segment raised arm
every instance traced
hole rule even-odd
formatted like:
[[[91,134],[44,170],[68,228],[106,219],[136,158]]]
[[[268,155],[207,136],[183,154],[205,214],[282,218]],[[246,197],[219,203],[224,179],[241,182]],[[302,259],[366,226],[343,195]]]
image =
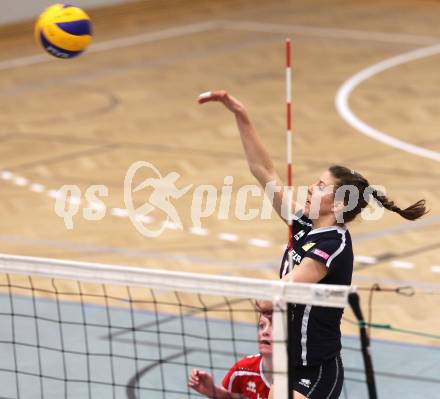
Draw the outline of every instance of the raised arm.
[[[282,212],[282,203],[285,186],[275,169],[274,165],[266,148],[257,133],[251,121],[243,104],[223,90],[204,93],[199,96],[199,103],[203,104],[207,102],[220,102],[230,111],[234,114],[249,168],[251,172],[265,190],[267,184],[270,183],[279,188],[274,192],[273,207],[280,217],[285,221],[286,212]]]

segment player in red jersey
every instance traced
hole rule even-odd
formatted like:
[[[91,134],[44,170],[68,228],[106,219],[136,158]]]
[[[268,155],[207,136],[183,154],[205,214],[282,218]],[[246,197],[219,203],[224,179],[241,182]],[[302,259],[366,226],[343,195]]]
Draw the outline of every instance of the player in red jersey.
[[[210,373],[197,369],[193,370],[188,382],[189,386],[201,394],[213,399],[268,399],[270,388],[272,381],[272,325],[271,314],[260,314],[258,329],[258,342],[259,354],[255,355],[247,356],[235,363],[225,376],[221,385],[216,385]]]

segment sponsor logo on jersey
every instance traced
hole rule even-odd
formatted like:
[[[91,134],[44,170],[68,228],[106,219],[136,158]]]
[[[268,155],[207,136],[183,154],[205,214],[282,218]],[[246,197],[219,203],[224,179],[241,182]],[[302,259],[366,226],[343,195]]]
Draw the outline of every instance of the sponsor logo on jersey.
[[[299,383],[299,384],[304,386],[308,388],[310,388],[311,382],[309,379],[301,379]]]
[[[292,259],[294,263],[298,264],[300,263],[302,258],[301,257],[300,255],[296,253],[297,252],[292,249],[290,252],[292,255]],[[286,260],[287,263],[284,264],[288,264],[288,256]]]
[[[302,248],[304,251],[308,251],[310,249],[315,245],[317,244],[313,242],[309,242],[302,246]]]
[[[312,252],[317,255],[326,260],[330,257],[330,255],[323,251],[319,249],[314,249]]]
[[[256,393],[256,383],[254,381],[250,381],[247,383],[247,387],[246,389],[251,392]]]
[[[297,234],[294,235],[295,240],[297,240],[298,241],[303,235],[304,237],[305,232],[304,230],[300,230]]]

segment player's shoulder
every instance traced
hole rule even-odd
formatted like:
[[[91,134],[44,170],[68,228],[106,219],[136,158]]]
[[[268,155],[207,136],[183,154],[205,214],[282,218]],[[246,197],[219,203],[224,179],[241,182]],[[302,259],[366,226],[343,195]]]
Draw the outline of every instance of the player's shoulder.
[[[331,227],[319,228],[311,231],[307,237],[303,246],[302,247],[306,254],[305,256],[315,258],[316,260],[328,262],[327,266],[329,266],[329,260],[332,260],[336,255],[343,254],[342,257],[345,261],[347,257],[351,257],[353,252],[350,234],[346,228],[338,226],[329,226]]]
[[[347,228],[342,226],[332,226],[326,227],[321,228],[313,229],[307,234],[306,242],[316,242],[323,241],[331,243],[338,243],[342,242],[346,243],[351,242],[350,234]]]
[[[248,371],[252,371],[259,370],[259,368],[261,360],[261,354],[254,354],[256,355],[252,355],[246,356],[241,359],[235,364],[235,368],[238,370]]]

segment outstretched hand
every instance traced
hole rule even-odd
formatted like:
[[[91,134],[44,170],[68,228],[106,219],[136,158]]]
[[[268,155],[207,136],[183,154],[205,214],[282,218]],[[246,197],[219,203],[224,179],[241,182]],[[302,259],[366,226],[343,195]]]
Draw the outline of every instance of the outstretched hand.
[[[193,369],[188,381],[188,386],[203,395],[210,397],[215,397],[215,384],[211,374],[205,371],[197,369]]]
[[[198,100],[199,104],[203,104],[209,102],[221,102],[229,110],[234,113],[240,112],[244,110],[244,105],[234,97],[230,95],[224,90],[219,90],[217,91],[213,91],[207,92],[200,94]]]

